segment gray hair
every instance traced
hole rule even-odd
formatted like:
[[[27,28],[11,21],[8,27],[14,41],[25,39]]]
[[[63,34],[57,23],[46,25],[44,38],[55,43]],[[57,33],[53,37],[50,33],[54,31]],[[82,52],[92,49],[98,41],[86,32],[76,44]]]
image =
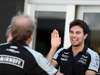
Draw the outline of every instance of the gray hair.
[[[7,39],[9,35],[9,34],[11,31],[11,26],[10,24],[7,28],[5,36],[6,36]]]
[[[13,39],[15,39],[19,41],[26,41],[33,33],[35,27],[35,23],[34,23],[32,18],[30,17],[32,16],[26,15],[22,13],[23,14],[18,14],[12,18],[11,25],[11,32]],[[23,23],[18,22],[19,19],[26,19],[27,20]],[[21,20],[21,21],[22,21],[23,20]]]

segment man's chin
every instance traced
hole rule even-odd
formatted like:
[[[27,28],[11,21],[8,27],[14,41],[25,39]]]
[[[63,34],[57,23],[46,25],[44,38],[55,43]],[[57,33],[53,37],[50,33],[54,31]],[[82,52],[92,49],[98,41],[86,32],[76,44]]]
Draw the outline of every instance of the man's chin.
[[[71,44],[73,45],[71,46],[78,47],[79,45],[78,44],[76,45]]]

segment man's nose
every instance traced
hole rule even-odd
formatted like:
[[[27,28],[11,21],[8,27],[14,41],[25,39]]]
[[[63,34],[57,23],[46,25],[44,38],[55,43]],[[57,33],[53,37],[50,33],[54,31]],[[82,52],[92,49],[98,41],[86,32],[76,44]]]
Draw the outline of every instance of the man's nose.
[[[73,34],[74,38],[76,35],[74,32]]]

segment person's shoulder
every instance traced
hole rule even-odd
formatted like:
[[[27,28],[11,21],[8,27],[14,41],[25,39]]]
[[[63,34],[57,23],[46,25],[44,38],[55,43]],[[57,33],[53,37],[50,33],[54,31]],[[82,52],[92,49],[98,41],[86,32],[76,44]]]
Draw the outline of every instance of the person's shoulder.
[[[99,56],[97,52],[89,48],[88,47],[87,52],[92,56]]]
[[[0,50],[3,50],[7,48],[8,46],[9,48],[9,43],[1,43],[0,46]]]
[[[62,51],[66,50],[67,51],[70,47],[65,48],[63,47],[60,48],[56,51],[59,53]]]
[[[27,46],[24,46],[24,48],[26,48],[33,56],[38,57],[43,55],[39,52],[38,52],[35,50]]]
[[[0,46],[7,45],[9,43],[1,43]]]
[[[10,44],[8,43],[1,43],[0,46],[0,48],[5,48]]]
[[[33,49],[28,46],[24,46],[24,48],[25,48],[30,52],[37,62],[41,59],[45,57],[41,54],[41,53],[36,51],[36,50]]]

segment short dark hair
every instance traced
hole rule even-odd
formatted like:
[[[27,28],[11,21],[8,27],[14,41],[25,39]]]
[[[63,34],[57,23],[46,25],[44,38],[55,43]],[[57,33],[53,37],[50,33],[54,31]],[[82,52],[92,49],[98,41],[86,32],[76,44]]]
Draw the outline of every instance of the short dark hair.
[[[70,30],[73,26],[80,26],[83,30],[84,34],[88,34],[87,38],[86,38],[85,42],[87,42],[89,38],[89,28],[87,24],[87,23],[82,20],[78,19],[74,20],[70,23],[69,32]]]
[[[71,27],[79,25],[77,26],[79,26],[83,28],[83,30],[84,34],[88,34],[89,32],[89,28],[87,24],[88,23],[86,23],[82,20],[76,19],[78,20],[75,20],[70,23],[70,28],[69,29],[70,31]]]

